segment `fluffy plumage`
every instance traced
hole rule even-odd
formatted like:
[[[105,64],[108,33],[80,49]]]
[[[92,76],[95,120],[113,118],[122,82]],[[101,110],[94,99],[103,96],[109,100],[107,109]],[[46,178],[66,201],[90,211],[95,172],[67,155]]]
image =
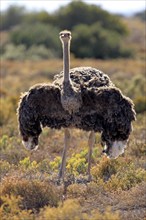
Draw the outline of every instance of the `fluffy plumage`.
[[[82,103],[79,111],[71,114],[62,107],[61,100],[62,73],[55,78],[53,85],[45,84],[34,85],[30,90],[21,97],[20,103],[18,109],[18,117],[20,132],[23,138],[23,142],[27,142],[31,137],[31,149],[35,148],[38,143],[38,138],[42,130],[41,127],[48,127],[57,129],[66,128],[78,128],[87,131],[101,132],[102,142],[106,142],[106,148],[105,152],[107,153],[112,144],[116,141],[127,141],[131,131],[131,124],[132,120],[135,120],[135,113],[132,101],[128,98],[122,95],[121,91],[114,86],[107,75],[93,68],[86,67],[88,68],[71,69],[70,74],[71,82],[81,95]]]

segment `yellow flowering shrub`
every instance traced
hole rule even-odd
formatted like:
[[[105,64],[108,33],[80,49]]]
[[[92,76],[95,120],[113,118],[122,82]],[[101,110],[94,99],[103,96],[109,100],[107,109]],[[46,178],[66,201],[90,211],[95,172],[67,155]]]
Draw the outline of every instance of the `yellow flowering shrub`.
[[[82,212],[82,208],[81,205],[78,200],[67,199],[63,204],[61,203],[57,208],[53,208],[47,207],[41,211],[39,216],[38,220],[42,220],[46,219],[51,220],[120,220],[119,214],[116,212],[112,212],[109,208],[103,213],[101,213],[97,210],[95,210],[89,214]]]
[[[0,204],[1,202],[0,213],[0,219],[3,220],[34,220],[34,218],[31,210],[23,210],[21,206],[22,206],[22,198],[19,196],[17,197],[13,195],[7,196],[9,195],[4,195],[6,196],[2,196],[1,199]]]

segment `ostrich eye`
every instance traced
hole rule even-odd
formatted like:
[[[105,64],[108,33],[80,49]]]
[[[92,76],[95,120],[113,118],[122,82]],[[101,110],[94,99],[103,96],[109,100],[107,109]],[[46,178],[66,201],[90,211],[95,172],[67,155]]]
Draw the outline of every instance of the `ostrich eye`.
[[[64,37],[69,37],[71,35],[69,33],[65,33],[64,35],[63,33]]]

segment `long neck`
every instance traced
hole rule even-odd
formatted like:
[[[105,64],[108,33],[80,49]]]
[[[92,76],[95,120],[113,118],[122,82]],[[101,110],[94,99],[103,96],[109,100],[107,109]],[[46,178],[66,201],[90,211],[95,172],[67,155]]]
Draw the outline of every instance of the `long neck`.
[[[64,77],[64,81],[65,83],[69,83],[70,81],[70,76],[69,72],[70,66],[70,42],[64,42],[63,47],[63,67]]]

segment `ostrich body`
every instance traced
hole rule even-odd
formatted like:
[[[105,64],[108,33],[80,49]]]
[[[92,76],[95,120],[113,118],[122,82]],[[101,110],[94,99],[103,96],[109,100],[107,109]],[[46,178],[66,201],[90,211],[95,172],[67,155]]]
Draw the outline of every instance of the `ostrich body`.
[[[63,178],[65,169],[67,148],[69,144],[70,134],[68,128],[77,128],[86,131],[90,131],[89,139],[88,170],[89,180],[90,178],[90,172],[92,148],[95,141],[95,132],[100,132],[102,143],[104,146],[104,151],[109,157],[114,158],[118,157],[124,150],[131,131],[131,124],[132,120],[135,120],[135,113],[132,101],[123,95],[120,90],[113,85],[108,76],[100,71],[90,67],[80,67],[69,70],[69,43],[72,35],[67,31],[60,32],[60,38],[63,45],[64,69],[61,73],[56,76],[53,84],[39,84],[34,86],[27,92],[21,98],[18,109],[18,117],[20,133],[21,133],[25,147],[31,150],[34,149],[38,146],[38,139],[42,130],[41,127],[48,127],[56,129],[65,128],[65,143],[63,153],[61,166],[59,174],[59,178]]]

